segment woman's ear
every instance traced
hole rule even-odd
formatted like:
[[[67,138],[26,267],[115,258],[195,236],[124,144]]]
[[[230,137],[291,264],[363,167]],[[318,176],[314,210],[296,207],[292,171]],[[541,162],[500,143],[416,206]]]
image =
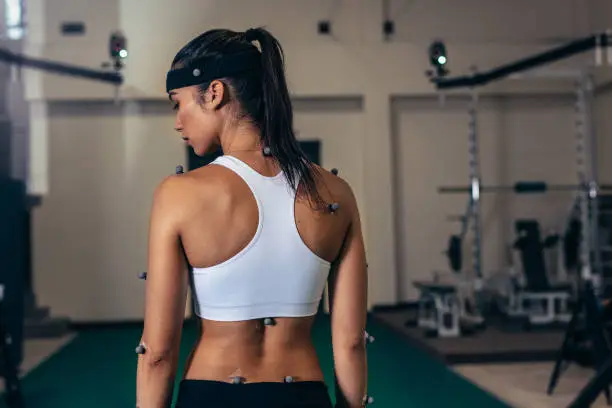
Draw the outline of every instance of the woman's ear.
[[[206,108],[212,110],[216,110],[222,107],[225,95],[225,87],[223,83],[218,80],[212,81],[204,95],[204,103]]]

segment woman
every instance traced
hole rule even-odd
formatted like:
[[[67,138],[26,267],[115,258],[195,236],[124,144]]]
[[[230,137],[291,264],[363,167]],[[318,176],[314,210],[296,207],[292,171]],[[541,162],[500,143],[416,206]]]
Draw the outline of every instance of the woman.
[[[176,129],[198,156],[221,148],[224,154],[206,167],[166,178],[155,191],[149,233],[149,262],[146,286],[145,323],[139,351],[137,379],[137,403],[140,408],[169,407],[176,370],[187,291],[190,283],[196,312],[201,322],[201,332],[181,379],[177,406],[181,408],[200,407],[332,407],[309,333],[328,277],[335,290],[331,319],[335,372],[341,396],[351,408],[361,407],[366,393],[366,357],[363,337],[366,319],[367,275],[360,219],[354,195],[346,182],[312,163],[303,155],[293,131],[293,113],[284,73],[283,53],[279,43],[268,31],[260,28],[241,33],[228,30],[211,30],[190,41],[176,56],[167,77],[167,90],[176,110]]]

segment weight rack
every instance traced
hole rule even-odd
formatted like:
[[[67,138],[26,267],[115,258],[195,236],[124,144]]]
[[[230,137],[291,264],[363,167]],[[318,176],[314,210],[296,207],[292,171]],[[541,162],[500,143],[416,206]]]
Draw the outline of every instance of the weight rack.
[[[563,190],[576,191],[578,195],[577,207],[582,224],[580,254],[582,280],[592,281],[596,290],[600,289],[600,280],[602,264],[599,248],[598,213],[598,194],[603,189],[612,190],[612,186],[598,184],[596,135],[593,124],[594,79],[592,73],[587,69],[582,70],[577,74],[573,74],[576,88],[575,122],[576,128],[576,162],[578,183],[565,185],[548,185],[543,182],[520,182],[512,186],[482,186],[478,157],[477,105],[478,99],[476,88],[521,72],[570,57],[583,52],[595,49],[595,64],[600,65],[605,51],[608,63],[612,64],[612,34],[606,32],[587,37],[533,56],[485,72],[454,78],[436,77],[430,78],[438,90],[466,87],[470,89],[471,101],[468,110],[469,121],[468,126],[469,175],[470,185],[445,187],[439,189],[439,193],[469,193],[467,217],[462,222],[462,239],[465,234],[467,226],[471,220],[473,265],[476,292],[482,288],[482,251],[481,210],[480,197],[482,193],[509,191],[517,193],[545,192],[549,190]]]

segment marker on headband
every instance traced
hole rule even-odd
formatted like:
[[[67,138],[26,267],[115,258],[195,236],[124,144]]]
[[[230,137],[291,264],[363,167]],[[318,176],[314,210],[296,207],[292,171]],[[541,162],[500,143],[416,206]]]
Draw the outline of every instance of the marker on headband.
[[[182,68],[171,70],[167,73],[166,84],[166,91],[170,92],[171,90],[204,83],[220,78],[233,76],[250,71],[258,71],[261,67],[261,55],[256,48],[251,52],[249,52],[226,56],[222,58],[216,57],[206,57],[195,60],[186,66]]]
[[[261,54],[257,48],[253,47],[252,51],[249,51],[222,57],[204,57],[190,62],[187,66],[169,71],[166,78],[166,92],[170,92],[171,90],[204,83],[209,82],[215,79],[234,76],[238,74],[252,71],[255,72],[261,70]],[[257,30],[250,29],[245,32],[245,39],[250,42],[255,41],[257,36]]]

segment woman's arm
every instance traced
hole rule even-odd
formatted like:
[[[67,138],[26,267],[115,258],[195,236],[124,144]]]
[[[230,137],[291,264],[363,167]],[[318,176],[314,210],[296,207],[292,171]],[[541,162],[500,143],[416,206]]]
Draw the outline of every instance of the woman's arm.
[[[336,396],[338,407],[358,408],[363,406],[363,400],[367,393],[367,369],[366,348],[364,338],[367,315],[367,271],[364,245],[358,208],[354,197],[351,192],[351,203],[342,207],[346,211],[350,211],[351,221],[340,256],[334,264],[329,278],[331,298],[330,303],[333,353],[337,386],[341,394]]]
[[[144,327],[141,343],[145,349],[144,355],[139,353],[137,371],[137,388],[136,395],[138,408],[163,408],[170,407],[173,391],[173,386],[177,369],[181,334],[184,317],[188,284],[188,271],[180,240],[181,210],[181,189],[179,176],[172,176],[165,179],[158,187],[155,192],[150,220]]]

